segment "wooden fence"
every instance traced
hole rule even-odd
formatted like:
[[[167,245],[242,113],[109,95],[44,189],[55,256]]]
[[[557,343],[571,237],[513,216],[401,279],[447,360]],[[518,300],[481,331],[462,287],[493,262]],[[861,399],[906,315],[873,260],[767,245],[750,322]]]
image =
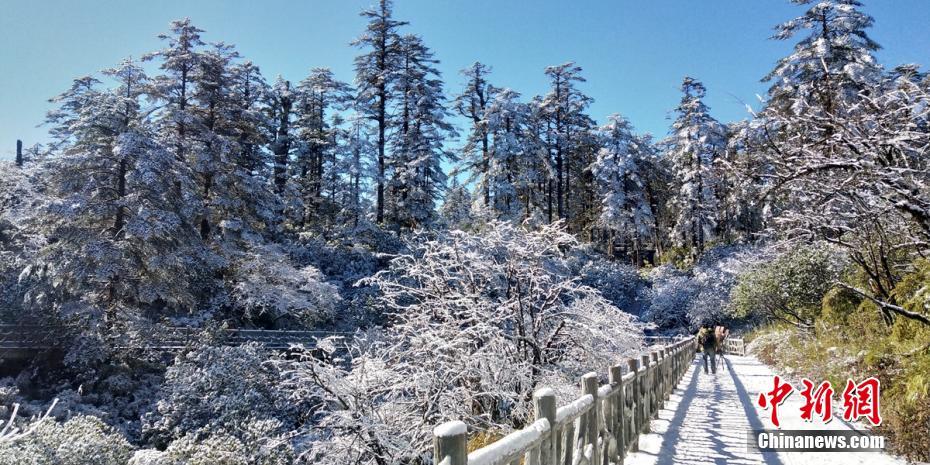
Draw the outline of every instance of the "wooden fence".
[[[746,351],[745,341],[741,338],[728,337],[724,341],[724,348],[725,354],[730,354],[744,356]]]
[[[461,421],[448,422],[434,429],[434,465],[604,465],[608,463],[622,463],[627,451],[638,451],[638,437],[641,432],[648,432],[650,421],[662,407],[691,364],[696,350],[696,340],[691,337],[665,347],[657,348],[640,359],[626,360],[627,373],[623,373],[624,363],[609,368],[609,384],[600,385],[597,373],[591,372],[581,378],[581,397],[557,409],[555,393],[549,388],[538,389],[534,394],[535,420],[532,424],[480,449],[467,453],[467,426]]]

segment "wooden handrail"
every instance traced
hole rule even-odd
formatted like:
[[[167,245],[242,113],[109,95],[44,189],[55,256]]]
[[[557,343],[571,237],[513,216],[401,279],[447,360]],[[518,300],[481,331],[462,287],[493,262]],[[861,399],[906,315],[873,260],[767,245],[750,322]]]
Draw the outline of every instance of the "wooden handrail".
[[[519,465],[522,460],[525,465],[541,465],[622,463],[627,451],[637,451],[639,433],[648,432],[650,422],[684,375],[694,356],[697,344],[693,336],[664,347],[656,348],[639,359],[626,359],[626,374],[622,363],[611,366],[608,373],[609,383],[600,386],[596,372],[586,374],[580,379],[581,397],[557,409],[554,391],[546,387],[534,392],[535,422],[479,449],[467,454],[467,429],[464,423],[457,421],[444,423],[434,430],[434,463],[449,465]]]

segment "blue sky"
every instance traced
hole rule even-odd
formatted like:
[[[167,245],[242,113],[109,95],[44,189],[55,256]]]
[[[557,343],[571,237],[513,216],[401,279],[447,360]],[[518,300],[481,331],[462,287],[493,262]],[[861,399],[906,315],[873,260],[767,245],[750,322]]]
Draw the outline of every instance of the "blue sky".
[[[746,117],[745,103],[754,104],[767,87],[759,81],[779,58],[788,53],[792,44],[768,40],[775,24],[798,15],[803,8],[784,0],[604,0],[592,1],[396,0],[395,16],[411,23],[406,30],[421,35],[438,56],[450,95],[463,83],[457,71],[478,59],[494,68],[492,83],[513,88],[528,97],[546,91],[543,67],[573,60],[583,67],[587,82],[580,87],[595,99],[589,113],[599,121],[615,111],[627,116],[640,131],[662,136],[667,132],[669,110],[678,103],[680,79],[686,74],[702,79],[708,88],[707,102],[716,118],[727,121]],[[359,52],[348,43],[363,30],[364,21],[357,13],[376,0],[288,1],[160,1],[0,0],[0,158],[11,158],[18,137],[28,145],[45,140],[46,128],[37,128],[49,107],[47,99],[69,87],[71,79],[112,65],[125,56],[139,56],[160,46],[158,37],[172,19],[188,16],[205,31],[204,40],[234,43],[242,54],[259,65],[269,80],[278,75],[299,81],[311,67],[329,66],[340,79],[352,81],[352,58]],[[878,55],[883,64],[915,63],[930,64],[930,4],[927,0],[866,0],[866,11],[877,19],[870,35],[885,47]]]

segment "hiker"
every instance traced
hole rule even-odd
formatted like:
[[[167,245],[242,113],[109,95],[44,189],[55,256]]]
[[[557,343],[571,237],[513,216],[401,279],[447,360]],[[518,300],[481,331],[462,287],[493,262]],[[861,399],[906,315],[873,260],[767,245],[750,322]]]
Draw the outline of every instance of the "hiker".
[[[723,360],[725,352],[725,340],[729,335],[729,331],[730,330],[719,324],[714,327],[714,336],[716,344],[716,348],[717,362],[723,365]]]
[[[704,371],[707,373],[711,372],[716,375],[716,359],[717,341],[712,327],[708,324],[704,324],[698,332],[697,341],[703,355]],[[709,361],[710,367],[708,367],[708,362]]]

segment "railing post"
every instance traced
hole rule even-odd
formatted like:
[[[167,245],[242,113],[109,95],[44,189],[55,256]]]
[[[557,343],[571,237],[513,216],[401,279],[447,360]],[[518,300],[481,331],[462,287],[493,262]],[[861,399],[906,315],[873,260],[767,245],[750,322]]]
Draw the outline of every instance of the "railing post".
[[[652,392],[651,401],[651,415],[656,415],[658,411],[659,399],[659,380],[660,368],[658,352],[653,350],[650,354],[651,360],[654,364],[651,387]]]
[[[666,396],[666,387],[667,383],[666,380],[668,359],[667,361],[666,347],[659,348],[659,388],[658,393],[659,403],[658,401],[659,410],[663,410]]]
[[[612,421],[609,430],[612,435],[616,445],[615,456],[611,457],[611,461],[619,465],[622,464],[625,455],[624,426],[624,417],[623,413],[625,400],[624,393],[624,388],[622,378],[622,365],[617,364],[610,367],[609,374],[609,381],[612,386],[615,386],[615,393],[612,397]]]
[[[650,356],[647,354],[641,356],[642,370],[642,379],[640,385],[642,409],[642,423],[640,431],[646,433],[650,432],[651,408],[651,403],[649,389],[650,384],[649,380],[650,370]]]
[[[450,421],[438,426],[433,430],[434,442],[433,464],[440,465],[444,460],[448,460],[444,465],[467,465],[467,428],[464,422],[458,421]]]
[[[640,410],[638,398],[639,397],[638,380],[638,361],[633,358],[627,360],[629,372],[633,374],[630,384],[625,387],[629,392],[631,403],[630,429],[628,431],[628,436],[630,443],[630,451],[638,451],[638,433],[640,429]]]
[[[588,394],[592,395],[593,401],[592,406],[587,415],[586,425],[582,427],[584,431],[579,431],[579,435],[583,434],[586,439],[581,446],[582,452],[585,448],[585,444],[592,444],[592,458],[591,463],[594,465],[600,465],[599,456],[599,448],[597,443],[599,427],[599,419],[598,378],[596,373],[590,372],[583,376],[581,382],[582,394]]]
[[[537,420],[543,418],[547,419],[549,423],[549,430],[548,437],[541,442],[540,449],[540,465],[555,465],[557,458],[555,451],[555,444],[558,437],[555,420],[557,407],[555,394],[552,389],[547,388],[543,388],[536,391],[533,396],[535,416]]]

